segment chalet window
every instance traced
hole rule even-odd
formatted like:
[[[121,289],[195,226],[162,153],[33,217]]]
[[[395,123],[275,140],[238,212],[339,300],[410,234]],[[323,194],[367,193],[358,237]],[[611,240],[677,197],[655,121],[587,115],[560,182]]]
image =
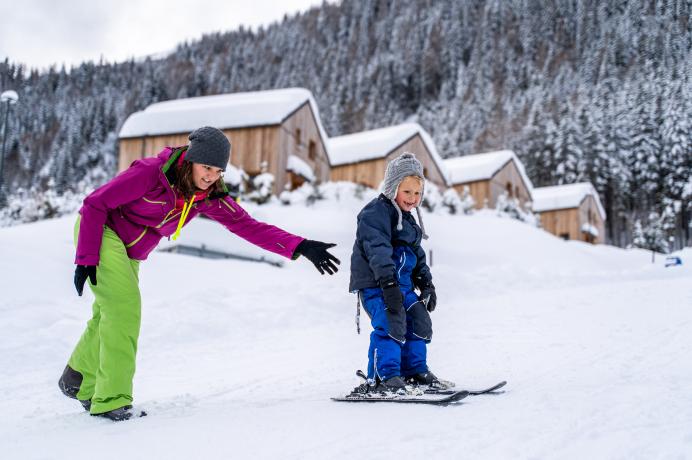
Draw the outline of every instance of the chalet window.
[[[289,175],[290,185],[290,190],[294,190],[298,188],[305,183],[305,179],[301,176],[290,171]]]
[[[567,233],[563,233],[558,236],[564,240],[569,240],[569,234]]]
[[[295,133],[296,139],[296,141],[297,145],[301,145],[302,141],[301,136],[301,129],[297,128]]]
[[[424,177],[426,177],[427,179],[428,175],[428,170],[425,166],[423,169],[423,173]]]
[[[316,143],[310,139],[309,144],[308,151],[308,155],[309,159],[314,161],[315,160],[317,155],[316,152]]]
[[[509,181],[506,185],[506,189],[508,197],[510,197],[510,198],[514,196],[512,186],[510,182]]]
[[[519,187],[517,186],[515,186],[515,197],[519,198],[518,197],[520,196]]]

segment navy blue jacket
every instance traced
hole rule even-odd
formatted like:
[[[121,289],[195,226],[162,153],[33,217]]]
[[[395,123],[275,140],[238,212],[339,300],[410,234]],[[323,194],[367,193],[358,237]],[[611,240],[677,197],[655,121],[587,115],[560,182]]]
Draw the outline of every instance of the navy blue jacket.
[[[402,231],[396,231],[398,215],[396,210],[390,200],[382,194],[365,206],[357,216],[357,228],[356,237],[351,258],[351,274],[349,291],[353,292],[367,288],[378,287],[381,280],[396,279],[395,266],[393,255],[395,246],[409,246],[416,256],[417,260],[412,276],[421,280],[418,285],[431,281],[432,277],[426,262],[425,252],[421,246],[422,233],[421,229],[410,212],[402,212]]]

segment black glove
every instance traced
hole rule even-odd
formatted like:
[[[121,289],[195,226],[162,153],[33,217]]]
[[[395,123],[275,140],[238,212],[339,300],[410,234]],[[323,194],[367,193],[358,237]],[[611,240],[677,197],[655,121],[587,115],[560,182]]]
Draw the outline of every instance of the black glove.
[[[436,295],[435,288],[430,278],[424,278],[420,275],[416,275],[413,280],[415,286],[420,290],[420,294],[419,299],[424,302],[429,313],[435,310],[437,298]]]
[[[74,276],[74,284],[76,288],[78,295],[82,296],[83,292],[83,288],[88,276],[92,285],[97,285],[96,272],[96,266],[88,265],[77,265]]]
[[[435,310],[436,304],[437,299],[434,285],[430,281],[430,283],[421,288],[420,298],[426,306],[428,312],[432,312]]]
[[[338,268],[333,263],[340,264],[339,260],[326,250],[337,245],[304,239],[295,249],[294,255],[302,255],[311,261],[322,275],[326,272],[332,275],[338,271]]]
[[[385,306],[388,310],[393,312],[397,311],[403,307],[403,296],[399,288],[398,282],[393,279],[379,281],[380,286],[383,292]]]

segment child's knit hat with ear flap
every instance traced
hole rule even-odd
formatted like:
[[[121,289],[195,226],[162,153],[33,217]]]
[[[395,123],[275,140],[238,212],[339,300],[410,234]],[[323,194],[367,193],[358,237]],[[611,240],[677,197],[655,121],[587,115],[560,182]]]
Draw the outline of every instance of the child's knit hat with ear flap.
[[[423,188],[421,191],[421,200],[424,192],[424,181],[423,166],[413,153],[405,152],[391,161],[390,161],[386,168],[383,186],[383,194],[391,201],[398,213],[398,217],[397,230],[403,230],[401,209],[396,203],[395,198],[400,184],[405,177],[414,176],[421,178],[423,181]],[[419,207],[416,207],[419,222],[423,235],[423,239],[428,239],[423,223]]]

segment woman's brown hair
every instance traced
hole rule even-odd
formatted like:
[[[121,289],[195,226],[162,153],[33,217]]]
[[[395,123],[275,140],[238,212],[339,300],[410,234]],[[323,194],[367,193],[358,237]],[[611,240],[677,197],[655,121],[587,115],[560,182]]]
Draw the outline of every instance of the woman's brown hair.
[[[181,166],[177,172],[177,180],[176,187],[186,200],[190,199],[199,190],[195,185],[193,179],[193,163],[188,161],[183,161]],[[208,188],[209,194],[217,193],[224,193],[223,175],[221,176]]]

